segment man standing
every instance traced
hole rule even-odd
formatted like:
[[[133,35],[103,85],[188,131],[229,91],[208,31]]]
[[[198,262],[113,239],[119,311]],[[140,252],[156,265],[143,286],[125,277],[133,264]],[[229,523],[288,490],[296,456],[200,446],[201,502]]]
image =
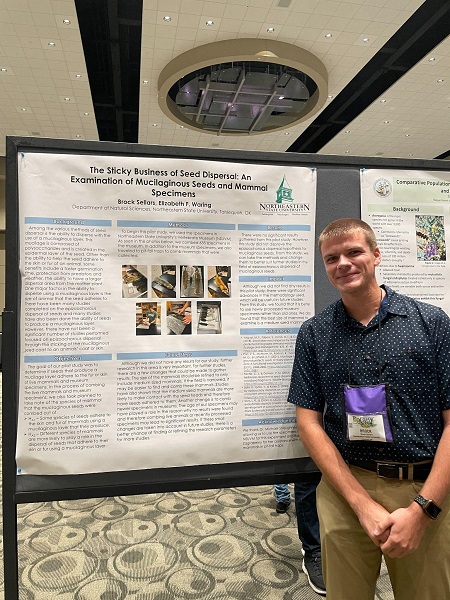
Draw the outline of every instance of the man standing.
[[[341,299],[302,325],[297,338],[289,401],[297,405],[297,419],[300,438],[323,475],[317,490],[317,502],[321,535],[323,568],[328,600],[373,600],[382,557],[384,555],[396,600],[428,600],[450,596],[450,319],[441,309],[413,300],[377,283],[374,270],[381,260],[374,233],[366,223],[358,219],[340,219],[329,224],[319,236],[319,246],[329,281],[339,291]]]

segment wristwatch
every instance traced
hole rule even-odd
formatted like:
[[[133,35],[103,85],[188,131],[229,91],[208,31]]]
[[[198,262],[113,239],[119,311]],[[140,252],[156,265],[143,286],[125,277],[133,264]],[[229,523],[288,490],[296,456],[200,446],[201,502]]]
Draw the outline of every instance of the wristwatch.
[[[430,518],[436,520],[442,509],[430,499],[427,499],[420,495],[419,495],[414,498],[414,502],[418,503],[421,507],[425,514]]]

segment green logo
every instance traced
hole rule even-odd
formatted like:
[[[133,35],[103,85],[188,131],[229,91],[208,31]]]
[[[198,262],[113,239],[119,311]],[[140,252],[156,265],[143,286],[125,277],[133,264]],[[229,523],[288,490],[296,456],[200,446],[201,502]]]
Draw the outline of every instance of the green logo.
[[[368,429],[375,428],[376,424],[374,417],[369,416],[365,416],[361,417],[353,416],[353,423],[360,426],[361,428]]]
[[[276,201],[279,205],[280,204],[284,202],[293,202],[294,200],[292,197],[292,188],[289,188],[285,176],[284,176],[282,181],[277,191],[277,197]]]

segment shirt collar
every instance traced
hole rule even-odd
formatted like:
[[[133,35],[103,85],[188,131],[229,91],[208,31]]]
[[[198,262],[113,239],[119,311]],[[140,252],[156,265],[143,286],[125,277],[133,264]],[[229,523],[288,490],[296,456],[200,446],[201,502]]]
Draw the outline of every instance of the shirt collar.
[[[383,284],[379,286],[385,290],[386,294],[380,306],[381,320],[385,318],[388,313],[404,316],[408,315],[407,314],[406,306],[402,296],[387,286]],[[336,305],[336,308],[339,324],[342,328],[355,322],[348,314],[343,304],[342,300],[339,300]]]
[[[384,284],[379,286],[386,290],[387,306],[387,312],[403,316],[407,316],[407,310],[405,302],[403,296],[399,294]]]

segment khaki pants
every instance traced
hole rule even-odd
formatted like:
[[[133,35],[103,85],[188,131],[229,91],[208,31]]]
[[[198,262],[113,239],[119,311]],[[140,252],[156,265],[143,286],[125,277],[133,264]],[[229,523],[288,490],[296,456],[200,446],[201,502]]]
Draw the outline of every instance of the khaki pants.
[[[327,600],[374,600],[376,584],[380,569],[382,554],[378,546],[373,543],[361,526],[357,518],[345,500],[323,478],[317,489],[317,505],[320,524],[323,573],[327,590]],[[442,600],[450,598],[450,496],[442,505],[443,510],[439,517],[428,526],[418,549],[408,556],[398,559],[385,558],[396,600]],[[380,478],[374,473],[351,466],[352,473],[369,493],[372,498],[391,512],[400,507],[407,507],[422,488],[422,482],[403,481]]]

